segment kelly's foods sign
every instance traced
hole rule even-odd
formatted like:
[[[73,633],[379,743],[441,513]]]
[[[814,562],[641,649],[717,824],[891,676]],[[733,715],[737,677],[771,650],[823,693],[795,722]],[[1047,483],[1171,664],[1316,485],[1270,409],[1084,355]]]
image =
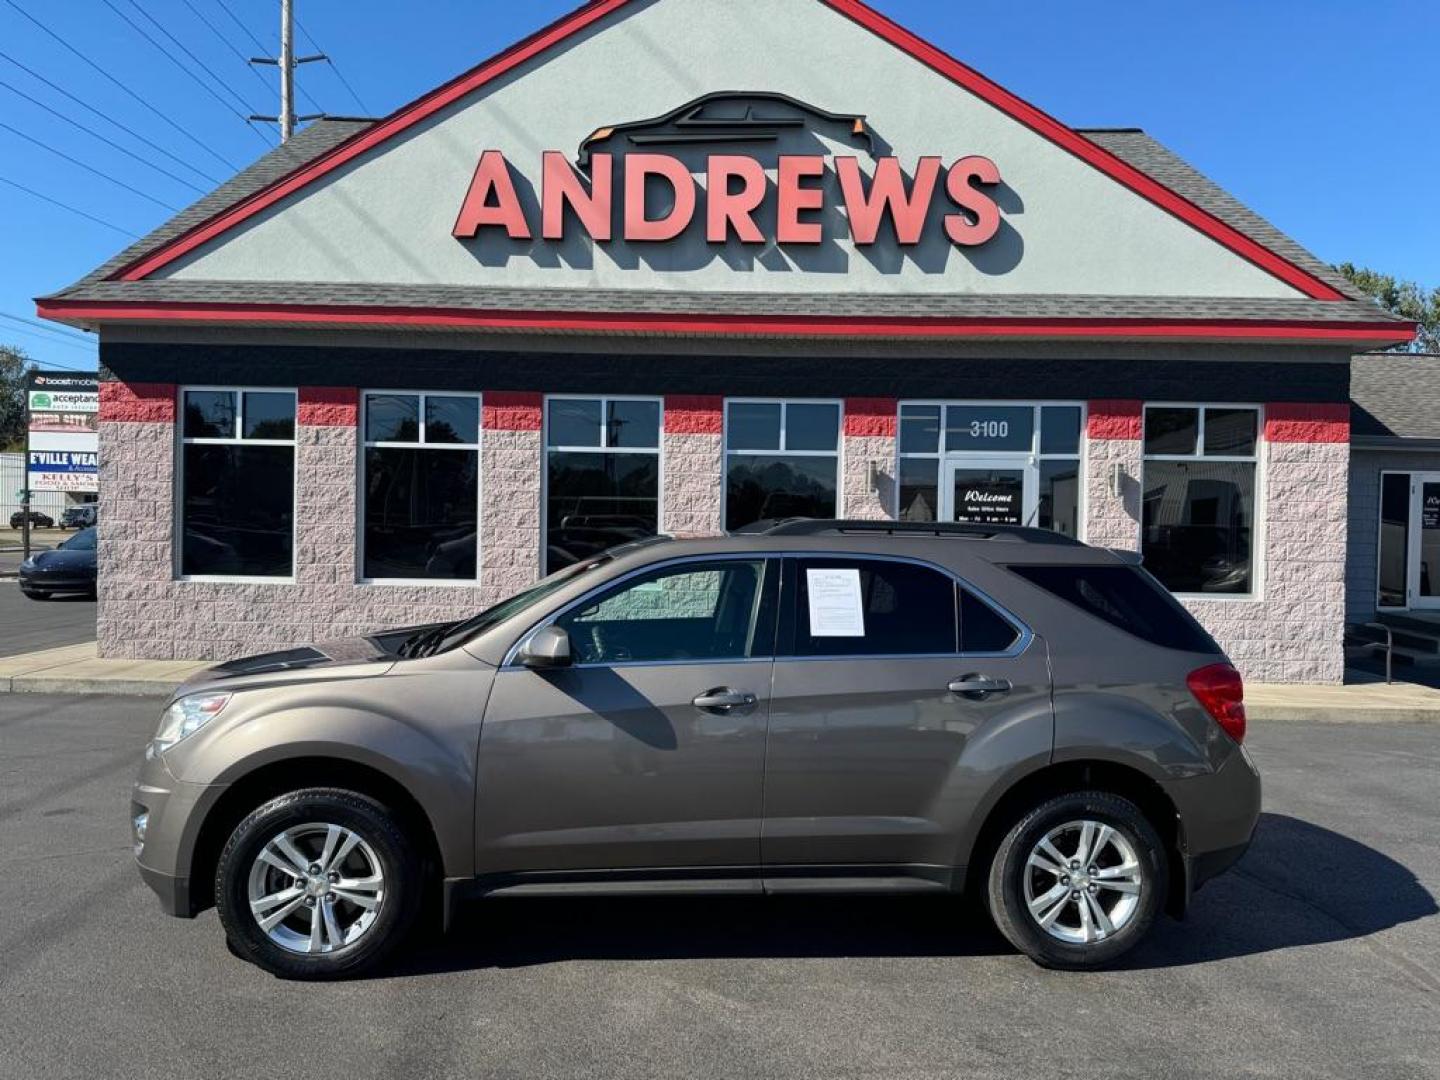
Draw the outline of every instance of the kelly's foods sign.
[[[98,384],[95,377],[57,372],[33,372],[30,378],[28,392],[28,426],[29,432],[28,483],[31,491],[98,492]]]

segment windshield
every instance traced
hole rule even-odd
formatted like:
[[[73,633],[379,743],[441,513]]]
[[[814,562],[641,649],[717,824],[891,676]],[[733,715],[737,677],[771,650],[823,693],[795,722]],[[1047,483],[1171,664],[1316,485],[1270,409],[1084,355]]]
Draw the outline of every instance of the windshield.
[[[66,541],[62,542],[59,546],[64,549],[73,551],[96,550],[96,529],[88,528],[81,531]]]
[[[613,560],[611,554],[603,554],[592,559],[567,567],[544,579],[537,584],[450,628],[435,651],[441,652],[457,646],[475,635],[491,628],[538,603],[583,576]]]

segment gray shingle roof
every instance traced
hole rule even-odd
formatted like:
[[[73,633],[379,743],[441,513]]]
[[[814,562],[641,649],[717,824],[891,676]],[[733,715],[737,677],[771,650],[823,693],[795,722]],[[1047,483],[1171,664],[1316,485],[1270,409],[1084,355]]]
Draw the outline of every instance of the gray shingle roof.
[[[1440,439],[1440,356],[1408,353],[1384,353],[1356,355],[1351,366],[1352,434],[1357,437]]]
[[[125,282],[107,280],[120,269],[339,145],[375,121],[321,119],[71,286],[46,299],[261,304],[312,304],[539,312],[654,313],[972,318],[1076,318],[1370,322],[1396,321],[1367,299],[1359,298],[1344,279],[1141,131],[1106,129],[1085,131],[1086,136],[1223,220],[1350,295],[1354,300],[1133,297],[1077,295],[930,295],[738,293],[641,290],[550,289],[478,289],[467,287],[318,283],[197,281],[170,278]]]

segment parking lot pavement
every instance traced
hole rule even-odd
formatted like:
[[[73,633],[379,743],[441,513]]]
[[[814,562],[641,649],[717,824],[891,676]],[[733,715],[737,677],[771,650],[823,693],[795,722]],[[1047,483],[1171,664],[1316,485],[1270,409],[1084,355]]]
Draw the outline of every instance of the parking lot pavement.
[[[24,596],[14,580],[0,580],[0,657],[44,649],[96,640],[96,601],[84,596],[64,596],[41,600],[34,600]]]
[[[1265,778],[1267,812],[1247,859],[1201,893],[1188,923],[1165,921],[1119,970],[1086,976],[1045,972],[1019,957],[955,901],[843,898],[495,901],[468,908],[456,933],[413,951],[396,972],[369,980],[323,986],[278,982],[227,953],[213,911],[190,923],[163,917],[131,868],[125,818],[137,753],[155,724],[153,700],[4,695],[0,709],[0,1077],[300,1076],[389,1077],[847,1077],[1253,1077],[1440,1078],[1440,829],[1440,726],[1258,725],[1249,742]]]

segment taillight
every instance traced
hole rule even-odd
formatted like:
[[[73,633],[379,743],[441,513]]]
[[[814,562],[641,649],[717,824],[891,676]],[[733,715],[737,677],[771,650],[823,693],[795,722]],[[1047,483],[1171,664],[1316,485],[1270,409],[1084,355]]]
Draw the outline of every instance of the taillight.
[[[1237,670],[1228,663],[1216,663],[1193,671],[1187,678],[1187,686],[1197,700],[1226,733],[1238,743],[1243,742],[1246,731],[1246,717],[1243,700],[1243,681]]]

